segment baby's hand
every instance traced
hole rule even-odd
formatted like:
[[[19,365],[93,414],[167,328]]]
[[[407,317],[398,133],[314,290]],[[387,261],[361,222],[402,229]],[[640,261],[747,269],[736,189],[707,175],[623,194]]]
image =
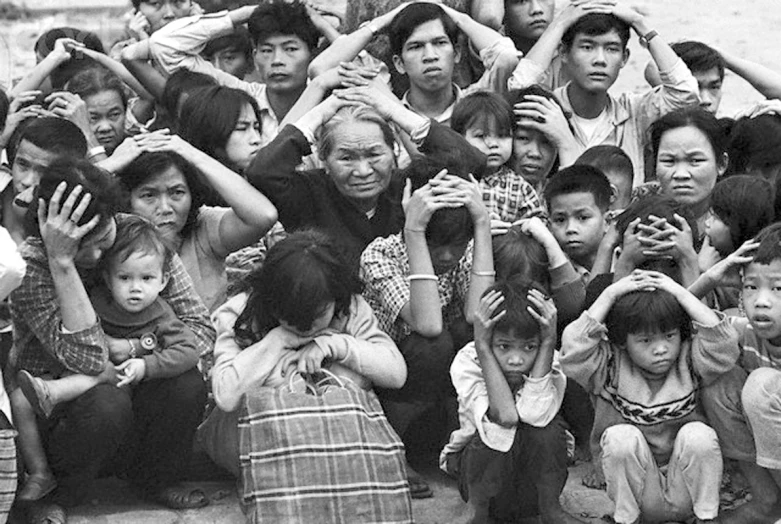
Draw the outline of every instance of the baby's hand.
[[[145,361],[141,358],[132,358],[123,362],[116,367],[117,372],[120,373],[120,379],[116,387],[121,387],[127,385],[134,385],[139,383],[144,378],[146,370],[146,366]]]
[[[544,246],[549,244],[547,243],[552,239],[555,243],[555,238],[541,218],[537,217],[526,218],[514,223],[521,226],[521,231],[525,234],[530,236],[539,242]]]
[[[298,350],[298,371],[303,374],[315,374],[321,370],[323,361],[329,356],[319,345],[314,342],[310,342]]]

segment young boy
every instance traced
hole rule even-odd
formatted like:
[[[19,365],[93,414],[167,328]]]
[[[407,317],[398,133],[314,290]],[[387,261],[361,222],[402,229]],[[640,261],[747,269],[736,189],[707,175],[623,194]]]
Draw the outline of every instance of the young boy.
[[[117,241],[106,255],[104,272],[105,286],[96,289],[91,296],[91,300],[100,317],[103,329],[112,337],[126,339],[129,350],[127,358],[108,365],[100,375],[72,374],[56,380],[46,380],[35,376],[24,370],[19,371],[17,379],[23,397],[14,392],[11,397],[19,431],[19,444],[28,472],[27,480],[17,495],[18,500],[32,501],[42,498],[56,487],[56,480],[49,466],[41,443],[33,413],[42,419],[48,419],[57,405],[74,400],[98,384],[117,382],[118,387],[137,384],[142,381],[176,376],[195,367],[198,357],[193,332],[177,318],[171,307],[158,296],[168,283],[168,276],[164,271],[166,261],[172,252],[164,243],[154,225],[139,216],[131,216],[117,226]]]
[[[595,397],[595,424],[591,439],[599,442],[608,494],[615,504],[613,518],[618,524],[685,520],[694,515],[698,522],[709,522],[717,516],[719,505],[719,489],[723,465],[716,432],[706,424],[698,402],[699,389],[730,370],[738,358],[737,333],[726,317],[711,310],[685,289],[662,273],[638,270],[610,285],[586,312],[564,330],[560,360],[564,374],[582,385]]]
[[[588,274],[592,268],[601,241],[607,229],[606,215],[611,201],[612,192],[610,183],[603,173],[591,166],[581,165],[574,165],[560,171],[549,179],[544,191],[544,198],[547,204],[552,232],[564,251],[576,265],[579,272],[584,275]]]
[[[725,457],[736,460],[749,484],[752,495],[751,501],[722,517],[719,521],[725,524],[772,524],[781,518],[781,397],[781,296],[778,291],[781,280],[781,224],[774,224],[761,231],[752,245],[742,247],[702,275],[714,285],[727,285],[731,272],[742,265],[742,301],[746,317],[731,317],[730,322],[738,330],[740,351],[739,365],[703,392],[703,402],[706,412],[718,435]],[[699,294],[704,294],[708,289],[702,288]]]
[[[557,416],[564,395],[566,380],[554,358],[556,343],[556,309],[553,301],[534,285],[517,279],[498,283],[487,290],[481,299],[475,317],[475,339],[458,352],[449,371],[458,395],[460,428],[453,432],[440,457],[440,468],[458,479],[462,497],[469,503],[473,513],[471,523],[491,522],[495,518],[512,521],[541,514],[545,522],[568,523],[581,522],[563,512],[558,499],[567,479],[567,454],[563,427]],[[513,515],[496,515],[497,507],[514,507]]]
[[[231,33],[210,40],[204,48],[202,54],[213,66],[242,80],[254,70],[253,51],[248,31],[242,25]]]
[[[632,162],[628,155],[619,147],[611,145],[597,145],[589,148],[580,155],[576,161],[575,165],[590,165],[602,171],[610,183],[613,193],[609,207],[609,211],[613,216],[617,216],[629,205],[632,195],[632,186],[634,170]]]
[[[557,16],[529,53],[520,62],[508,84],[511,89],[524,87],[539,82],[557,50],[570,75],[572,81],[554,92],[566,110],[573,115],[571,121],[576,139],[583,150],[594,145],[609,144],[621,147],[631,158],[634,168],[634,186],[643,183],[645,178],[644,149],[644,136],[651,123],[660,117],[674,110],[698,104],[698,90],[696,81],[683,62],[653,29],[642,14],[620,2],[613,5],[595,0],[581,3],[569,3]],[[663,82],[661,86],[643,94],[622,94],[618,99],[607,93],[630,56],[627,47],[630,26],[634,28],[662,73]]]
[[[389,422],[403,439],[412,435],[411,428],[423,414],[446,403],[450,388],[447,372],[457,349],[471,338],[469,324],[484,290],[492,284],[494,275],[491,247],[490,221],[478,184],[463,177],[447,173],[470,172],[464,165],[462,152],[454,151],[451,159],[435,159],[430,156],[414,159],[407,172],[411,180],[405,192],[408,197],[403,234],[374,239],[361,254],[361,277],[365,284],[364,295],[376,314],[380,327],[396,342],[407,363],[408,376],[404,388],[379,392]],[[431,491],[422,479],[411,472],[410,487],[413,498],[431,497]]]

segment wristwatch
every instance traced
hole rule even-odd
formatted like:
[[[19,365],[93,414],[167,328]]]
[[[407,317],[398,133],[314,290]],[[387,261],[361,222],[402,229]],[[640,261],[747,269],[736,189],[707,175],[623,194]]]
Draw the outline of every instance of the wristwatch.
[[[640,45],[646,48],[648,48],[649,42],[654,38],[658,36],[658,32],[656,30],[652,30],[650,31],[644,35],[639,37],[639,41]]]

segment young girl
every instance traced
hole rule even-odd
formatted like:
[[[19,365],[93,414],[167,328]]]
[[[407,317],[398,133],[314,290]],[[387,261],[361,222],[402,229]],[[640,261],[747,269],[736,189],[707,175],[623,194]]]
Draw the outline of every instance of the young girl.
[[[535,189],[508,165],[513,151],[513,132],[512,107],[500,96],[494,92],[481,91],[469,95],[458,102],[452,111],[451,128],[463,136],[473,146],[487,156],[487,175],[479,180],[484,202],[492,218],[492,234],[504,234],[512,223],[525,218],[545,215],[542,203]]]
[[[406,380],[406,365],[395,344],[378,326],[374,313],[360,294],[361,285],[353,269],[344,263],[327,234],[309,230],[294,233],[271,248],[263,265],[247,277],[245,291],[232,298],[213,314],[217,335],[212,385],[217,407],[198,431],[205,449],[216,462],[238,476],[239,466],[237,423],[242,399],[246,393],[263,386],[277,387],[287,382],[286,376],[291,372],[314,373],[325,367],[337,375],[349,377],[362,387],[400,388]]]

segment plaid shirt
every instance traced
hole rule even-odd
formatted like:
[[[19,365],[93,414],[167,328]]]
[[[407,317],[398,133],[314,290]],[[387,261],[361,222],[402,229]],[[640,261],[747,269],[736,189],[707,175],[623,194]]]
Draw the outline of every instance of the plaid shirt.
[[[410,300],[410,284],[407,278],[410,273],[409,261],[406,246],[400,233],[384,238],[378,238],[368,245],[361,257],[360,273],[365,286],[363,295],[372,308],[378,320],[379,326],[398,344],[412,332],[411,328],[399,315],[401,310]],[[473,242],[471,240],[464,254],[456,266],[449,271],[438,276],[438,289],[443,311],[443,321],[445,326],[462,314],[466,296],[470,282],[470,273],[472,265]]]
[[[99,322],[85,330],[70,333],[63,330],[59,302],[50,272],[43,242],[38,238],[29,238],[20,248],[20,252],[27,263],[27,272],[21,285],[11,294],[11,312],[14,328],[14,343],[10,358],[11,378],[19,369],[24,369],[35,375],[52,374],[55,378],[60,376],[67,370],[78,373],[97,375],[103,370],[109,356],[107,339]],[[209,313],[193,289],[191,280],[178,256],[174,254],[167,269],[170,275],[169,283],[159,296],[171,306],[179,319],[187,325],[196,334],[196,346],[200,354],[214,349],[215,331],[209,319]],[[85,287],[89,290],[90,284],[98,275],[85,275]],[[122,221],[122,214],[116,220]]]
[[[506,166],[502,166],[499,171],[483,178],[479,181],[484,203],[489,213],[498,215],[501,221],[512,223],[518,220],[535,216],[545,218],[545,209],[536,191],[525,179]]]

